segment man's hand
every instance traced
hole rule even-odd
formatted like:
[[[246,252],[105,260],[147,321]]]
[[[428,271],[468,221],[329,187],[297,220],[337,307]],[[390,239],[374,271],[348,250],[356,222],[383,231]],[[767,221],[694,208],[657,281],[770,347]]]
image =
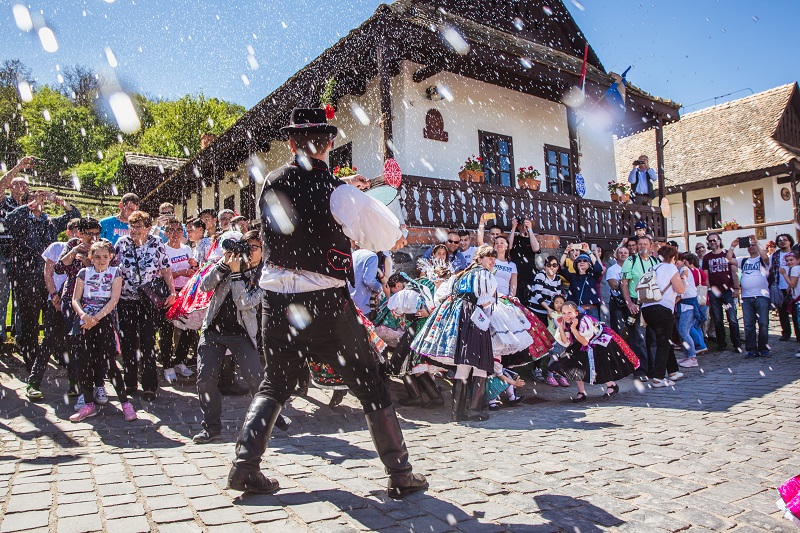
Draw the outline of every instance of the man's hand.
[[[588,254],[590,253],[590,248],[588,243],[585,242],[580,244],[580,250]]]
[[[174,293],[169,296],[165,302],[164,307],[164,308],[168,308],[171,307],[174,303],[176,299],[176,293],[175,295]]]
[[[341,178],[340,179],[346,183],[354,186],[361,190],[365,190],[369,189],[371,185],[369,180],[360,174],[350,176]]]
[[[401,236],[401,237],[395,244],[391,249],[390,251],[395,251],[404,247],[407,246],[408,243],[406,238]]]
[[[533,228],[533,221],[530,221],[532,220],[526,218],[524,221],[523,226],[526,231],[531,231]]]
[[[628,309],[631,315],[636,315],[640,312],[639,306],[632,302],[631,302],[627,304]]]
[[[53,306],[57,311],[61,311],[61,297],[59,293],[56,293],[51,296],[51,303]]]
[[[512,217],[511,226],[512,230],[516,228],[519,224],[519,222],[517,218],[516,217]]]
[[[225,253],[224,263],[230,268],[231,272],[241,272],[241,258],[238,254],[234,254],[230,252]]]
[[[36,158],[33,156],[26,156],[21,159],[17,163],[14,168],[18,171],[22,171],[31,169],[36,166]]]

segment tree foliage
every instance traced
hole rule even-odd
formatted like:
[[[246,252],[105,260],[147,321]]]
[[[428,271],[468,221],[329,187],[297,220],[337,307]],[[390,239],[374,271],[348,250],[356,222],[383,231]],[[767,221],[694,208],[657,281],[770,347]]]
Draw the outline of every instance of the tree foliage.
[[[244,107],[213,98],[207,98],[202,94],[198,96],[187,95],[175,101],[167,101],[151,102],[145,106],[152,120],[152,125],[143,130],[140,142],[141,149],[146,153],[174,157],[190,157],[199,152],[201,135],[205,133],[221,134],[235,122],[244,112]]]
[[[22,155],[33,155],[45,160],[45,171],[61,173],[66,180],[76,176],[82,185],[92,184],[100,186],[116,183],[124,188],[119,171],[126,151],[183,158],[192,156],[200,150],[200,138],[203,133],[221,134],[245,112],[244,107],[201,95],[188,95],[175,101],[153,100],[138,94],[131,95],[143,127],[135,134],[122,134],[107,112],[98,108],[102,79],[90,69],[80,66],[63,68],[64,83],[57,88],[49,86],[36,87],[29,68],[17,60],[6,60],[0,66],[0,161],[10,168]],[[33,91],[33,99],[27,102],[22,101],[18,88],[20,79],[27,81]]]

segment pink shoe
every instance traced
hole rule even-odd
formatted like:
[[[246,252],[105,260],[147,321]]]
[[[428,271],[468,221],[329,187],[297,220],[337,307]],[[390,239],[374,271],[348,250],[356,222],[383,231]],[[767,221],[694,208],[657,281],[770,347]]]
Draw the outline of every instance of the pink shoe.
[[[554,387],[558,387],[560,383],[558,383],[553,375],[549,375],[546,380],[547,384]]]
[[[87,418],[95,416],[98,413],[93,402],[85,404],[79,411],[71,416],[70,419],[73,422],[79,422]]]
[[[565,387],[569,387],[570,385],[569,381],[564,377],[562,376],[558,376],[558,382],[560,386]]]
[[[121,405],[125,420],[129,422],[137,419],[138,417],[134,408],[130,402],[126,402]]]

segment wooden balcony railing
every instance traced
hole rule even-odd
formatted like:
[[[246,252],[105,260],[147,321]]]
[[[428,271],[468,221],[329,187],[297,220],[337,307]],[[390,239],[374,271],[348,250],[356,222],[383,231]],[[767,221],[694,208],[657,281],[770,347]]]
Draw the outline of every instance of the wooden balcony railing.
[[[401,201],[406,211],[406,222],[409,226],[476,229],[482,212],[496,212],[498,225],[509,229],[513,216],[527,217],[535,221],[537,233],[581,240],[614,241],[632,234],[635,222],[642,220],[652,229],[656,238],[663,240],[666,236],[665,221],[659,210],[646,206],[587,200],[575,196],[554,194],[502,186],[404,175],[401,190]]]

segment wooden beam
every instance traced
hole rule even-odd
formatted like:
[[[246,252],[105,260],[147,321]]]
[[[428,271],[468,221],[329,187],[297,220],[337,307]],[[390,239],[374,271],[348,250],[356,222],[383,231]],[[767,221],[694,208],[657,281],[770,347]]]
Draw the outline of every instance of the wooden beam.
[[[661,205],[661,201],[666,193],[665,177],[664,158],[663,122],[663,118],[659,115],[657,119],[657,123],[655,131],[656,135],[656,145],[657,167],[658,184],[659,192],[658,196],[659,200],[659,206]]]
[[[394,157],[393,144],[393,129],[392,124],[393,116],[392,111],[391,88],[391,82],[393,66],[392,63],[396,63],[392,49],[391,44],[388,39],[384,39],[378,51],[379,90],[380,94],[381,118],[383,133],[383,154],[384,160]]]
[[[212,163],[212,177],[214,190],[213,195],[213,207],[218,213],[220,209],[220,183],[224,177],[224,167],[220,162],[216,161]]]
[[[579,145],[577,136],[578,132],[578,118],[576,113],[572,107],[567,106],[567,119],[569,142],[571,155],[573,178],[580,170],[580,160]]]
[[[685,190],[681,194],[682,203],[682,207],[684,222],[684,230],[683,234],[685,245],[685,250],[689,251],[689,232],[688,227],[689,223],[688,214],[688,205],[687,194]]]
[[[443,71],[445,69],[439,65],[433,64],[419,69],[413,74],[412,78],[415,83],[419,83]]]
[[[796,241],[800,240],[800,231],[798,228],[798,196],[796,188],[797,184],[796,171],[793,167],[790,172],[791,188],[791,197],[793,208],[793,215],[795,230],[795,239]]]
[[[695,190],[710,189],[727,185],[737,184],[749,181],[753,181],[775,176],[775,175],[787,173],[790,169],[785,165],[780,165],[773,167],[760,169],[753,171],[743,172],[706,180],[702,180],[680,185],[674,185],[667,188],[666,194],[676,194],[683,190],[690,191]]]
[[[199,176],[196,177],[196,187],[197,199],[197,212],[198,214],[202,211],[203,207],[203,173],[202,168],[199,172]],[[197,168],[196,166],[193,168]]]

